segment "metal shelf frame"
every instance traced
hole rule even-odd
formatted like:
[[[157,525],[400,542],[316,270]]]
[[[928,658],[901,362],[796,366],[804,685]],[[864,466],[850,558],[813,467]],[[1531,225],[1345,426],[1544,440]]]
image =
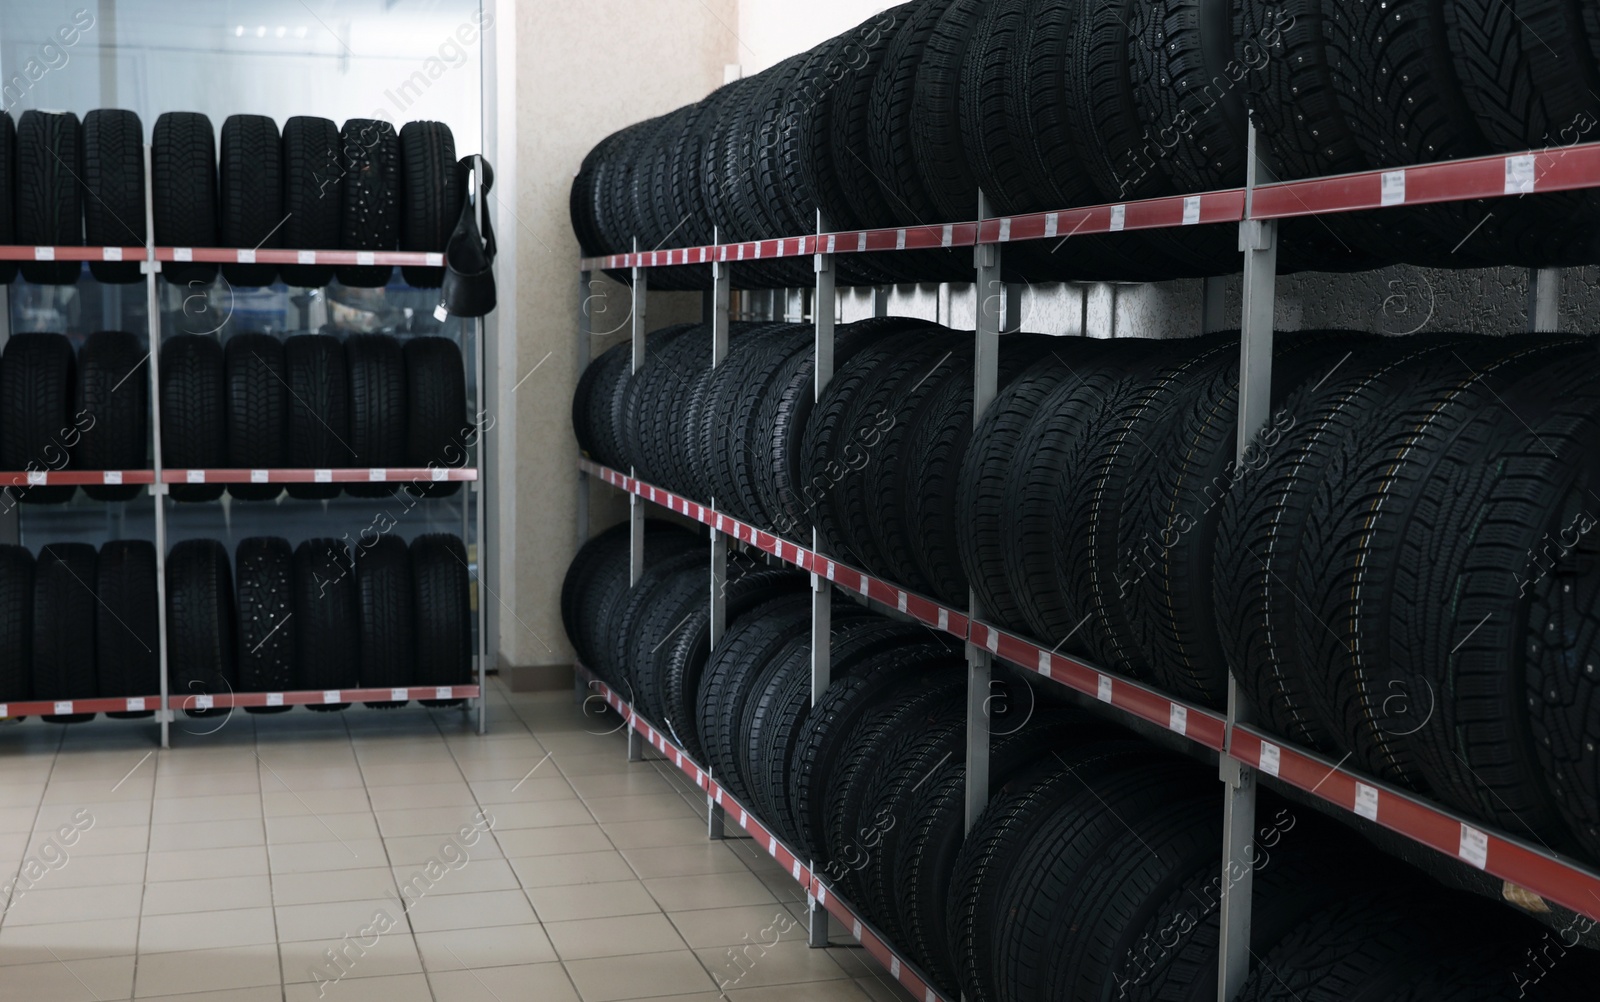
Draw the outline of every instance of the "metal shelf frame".
[[[1249,703],[1231,680],[1226,714],[1200,707],[989,625],[974,595],[967,610],[952,609],[822,554],[815,533],[808,547],[747,525],[698,500],[677,496],[626,473],[579,459],[580,543],[585,539],[591,478],[628,493],[632,526],[632,582],[642,572],[645,501],[709,526],[712,542],[711,594],[714,644],[724,625],[718,583],[725,579],[728,543],[748,546],[811,574],[814,593],[812,641],[813,700],[829,683],[829,591],[836,586],[965,640],[969,666],[967,804],[969,826],[987,801],[988,723],[985,709],[992,658],[998,657],[1087,695],[1114,717],[1154,724],[1219,755],[1224,815],[1223,873],[1243,873],[1243,879],[1223,881],[1218,998],[1233,998],[1250,974],[1251,868],[1247,851],[1253,839],[1258,771],[1579,914],[1600,921],[1600,872],[1271,736],[1255,729]],[[705,296],[705,320],[713,325],[712,366],[726,355],[730,273],[740,262],[813,256],[817,278],[811,301],[816,335],[817,396],[832,377],[833,326],[838,311],[833,263],[837,254],[973,247],[976,289],[974,422],[995,397],[999,333],[1017,329],[1018,296],[1001,281],[1001,259],[1006,243],[1088,234],[1214,224],[1235,224],[1243,263],[1238,449],[1241,456],[1270,415],[1277,266],[1277,220],[1293,217],[1600,187],[1600,143],[1290,182],[1270,182],[1251,128],[1246,186],[1211,192],[1008,217],[996,217],[980,191],[976,221],[830,233],[821,217],[814,235],[701,246],[633,252],[581,259],[579,303],[587,303],[594,271],[624,269],[632,273],[633,371],[646,364],[645,315],[649,269],[710,264],[715,282]],[[709,792],[712,780],[600,682],[590,681],[629,722],[631,736],[655,744]],[[1546,269],[1531,275],[1530,330],[1554,330],[1559,304],[1560,272]],[[1199,331],[1225,326],[1220,283],[1208,279]],[[827,912],[818,901],[824,882],[812,873],[812,946],[827,945]],[[719,837],[725,807],[708,795],[710,837]],[[580,360],[590,358],[589,317],[579,308]],[[886,314],[887,296],[877,290],[874,314]],[[640,753],[638,740],[630,740],[630,759]]]
[[[476,446],[468,450],[472,465],[445,468],[277,469],[266,470],[168,469],[163,464],[160,397],[161,316],[157,280],[165,262],[187,262],[420,266],[443,267],[444,254],[425,252],[157,247],[152,236],[145,247],[39,246],[0,245],[0,261],[139,261],[146,289],[148,365],[152,468],[121,471],[51,470],[0,471],[0,486],[144,484],[155,497],[154,521],[160,676],[160,690],[156,695],[72,700],[39,699],[0,705],[0,716],[153,711],[161,748],[170,748],[170,727],[178,710],[434,699],[465,699],[464,711],[475,712],[478,734],[487,733],[486,676],[491,651],[482,582],[485,557],[494,549],[488,538],[484,491],[488,450],[479,433]],[[176,694],[169,692],[165,567],[171,485],[207,483],[425,483],[462,481],[468,485],[461,530],[464,544],[477,545],[479,597],[475,614],[474,685],[274,693]],[[489,326],[479,319],[463,326],[463,353],[473,367],[476,399],[468,402],[479,423],[488,412],[485,402]],[[151,146],[144,145],[146,232],[154,235]],[[477,158],[467,197],[476,206],[483,197],[484,163]],[[9,313],[0,329],[9,331]]]

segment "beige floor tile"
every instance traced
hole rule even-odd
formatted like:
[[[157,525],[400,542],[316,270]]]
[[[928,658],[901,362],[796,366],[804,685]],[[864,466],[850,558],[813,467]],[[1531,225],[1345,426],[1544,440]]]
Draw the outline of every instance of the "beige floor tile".
[[[591,824],[530,829],[514,829],[494,832],[493,839],[509,858],[581,853],[611,849],[612,844],[599,826]]]
[[[643,881],[646,887],[664,910],[669,912],[749,905],[762,905],[775,900],[770,890],[756,875],[745,872],[654,878]]]
[[[357,938],[364,928],[372,927],[377,912],[382,911],[389,913],[393,919],[399,919],[400,906],[392,895],[370,899],[295,905],[279,905],[275,907],[278,934],[284,941],[337,941],[347,935]]]
[[[0,833],[29,833],[33,831],[38,817],[37,807],[29,806],[27,807],[0,807]],[[54,824],[46,824],[45,828],[53,828]]]
[[[29,854],[36,852],[41,846],[52,840],[73,857],[133,854],[144,854],[150,847],[151,830],[147,823],[118,826],[101,825],[96,818],[94,826],[76,831],[75,844],[68,845],[61,833],[61,825],[43,825],[38,828],[27,848]]]
[[[732,987],[728,982],[734,979],[738,987],[748,988],[845,979],[845,973],[825,951],[809,949],[802,929],[796,938],[787,939],[768,947],[759,942],[753,945],[704,949],[695,951],[702,962],[718,978],[724,990]],[[765,942],[770,943],[773,937],[769,934]]]
[[[29,1002],[48,1000],[52,1002],[107,1002],[111,999],[126,999],[132,994],[135,962],[132,956],[29,964],[7,967],[0,974],[0,997],[8,1001]]]
[[[457,834],[462,827],[472,827],[477,821],[478,808],[474,805],[462,806],[432,807],[376,812],[376,819],[383,838],[399,838],[415,836],[447,836]]]
[[[540,910],[546,933],[563,961],[688,949],[686,944],[666,916],[657,913],[596,918],[568,921],[549,921]]]
[[[370,911],[358,925],[337,936],[301,942],[283,942],[280,946],[283,981],[288,984],[338,978],[341,971],[347,979],[382,977],[419,973],[423,970],[414,940],[403,920],[391,911],[391,915],[398,923],[390,932],[379,935],[375,944],[371,932],[376,932],[382,927],[373,924],[375,917]],[[327,952],[334,951],[338,964],[328,960]]]
[[[675,792],[654,794],[635,794],[612,797],[589,798],[585,801],[596,820],[603,824],[619,822],[650,821],[698,817],[698,810]]]
[[[544,931],[537,924],[417,933],[416,938],[425,968],[430,972],[461,971],[463,967],[473,970],[492,967],[540,964],[555,961],[558,957]]]
[[[396,867],[414,866],[435,858],[446,859],[440,854],[444,845],[455,845],[447,854],[453,856],[464,848],[470,859],[505,858],[493,836],[480,836],[474,844],[467,847],[455,842],[448,836],[432,835],[389,838],[384,840],[391,864]]]
[[[437,807],[467,807],[469,815],[475,810],[477,802],[470,787],[465,782],[452,782],[395,787],[380,787],[372,790],[371,804],[374,811],[390,811]]]
[[[521,891],[493,891],[467,894],[431,895],[411,902],[409,914],[412,927],[416,933],[536,923],[534,911]]]
[[[316,872],[382,866],[388,861],[382,840],[369,838],[269,845],[266,849],[273,873]]]
[[[94,821],[94,829],[135,826],[147,828],[151,822],[152,802],[147,799],[126,801],[44,805],[38,809],[37,822],[33,827],[38,830],[52,830],[64,824],[72,824],[79,809],[87,810]]]
[[[573,749],[555,752],[554,762],[561,772],[570,781],[578,777],[600,775],[609,775],[648,770],[649,766],[643,763],[629,763],[626,759],[624,743],[618,742],[614,746],[588,751]]]
[[[470,759],[459,761],[458,766],[462,775],[471,783],[482,784],[504,783],[509,790],[538,766],[530,778],[529,782],[546,774],[557,775],[556,758],[552,755],[549,761],[544,761],[547,752],[541,751],[536,754],[502,759]]]
[[[728,843],[707,842],[701,845],[675,846],[648,848],[633,848],[621,851],[624,857],[640,878],[676,877],[720,873],[746,873],[748,868]]]
[[[348,813],[371,814],[368,799],[360,790],[340,789],[309,789],[271,790],[263,793],[261,799],[265,814],[269,817],[285,817]]]
[[[692,816],[686,810],[684,817],[654,821],[631,821],[606,824],[602,826],[607,836],[618,849],[664,847],[662,846],[703,844],[707,839],[706,823],[704,819]]]
[[[659,912],[659,908],[642,883],[635,880],[558,886],[529,889],[527,893],[543,923],[593,918],[654,913]]]
[[[707,992],[718,987],[692,953],[675,952],[566,962],[566,968],[585,1002],[608,1002]]]
[[[797,935],[804,937],[805,924],[782,905],[769,904],[673,912],[669,912],[668,916],[689,945],[696,949],[723,947],[758,942],[770,942],[775,932],[785,937]]]
[[[479,802],[487,805],[532,804],[553,800],[574,800],[578,795],[566,779],[559,775],[553,765],[547,764],[544,768],[530,777],[519,777],[515,780],[485,780],[470,784],[470,788]]]
[[[145,880],[147,860],[146,853],[135,853],[104,855],[76,855],[69,857],[69,862],[60,869],[49,873],[38,882],[37,887],[55,889],[121,884],[141,883]]]
[[[242,876],[263,875],[268,872],[267,852],[264,846],[249,846],[211,849],[199,849],[154,853],[149,854],[146,880],[152,882],[199,879],[218,876]]]
[[[41,963],[57,960],[69,960],[133,955],[137,948],[139,920],[134,917],[110,919],[89,919],[49,925],[6,925],[0,928],[0,965]]]
[[[262,814],[262,802],[260,793],[188,797],[156,800],[153,814],[153,823],[160,824],[261,818]]]
[[[9,782],[0,787],[0,807],[11,808],[35,808],[41,803],[45,789],[45,784],[42,780],[35,782],[25,782],[19,776],[15,782]]]
[[[141,996],[141,1002],[281,1002],[284,990],[278,985],[268,986],[186,994],[181,995]]]
[[[286,987],[285,998],[290,1002],[307,1002],[335,996],[340,1002],[434,1002],[427,978],[421,974],[407,974],[383,977],[363,978],[348,977],[337,983],[337,989],[325,985],[321,987],[315,984],[293,984]]]
[[[277,934],[272,908],[257,908],[145,916],[139,925],[139,952],[142,956],[157,953],[244,947],[276,943]]]
[[[120,786],[115,786],[117,779],[70,780],[52,781],[44,792],[42,803],[46,805],[70,805],[74,808],[97,804],[135,801],[147,803],[151,800],[154,783],[153,775],[145,771],[130,778]]]
[[[158,778],[172,776],[220,775],[256,771],[258,760],[253,747],[239,750],[220,750],[209,747],[205,754],[196,755],[191,750],[181,748],[160,751],[156,757]]]
[[[266,822],[267,842],[275,845],[308,842],[323,842],[332,840],[375,839],[380,837],[376,821],[370,813],[320,813],[316,815],[304,815],[285,817],[267,817]]]
[[[426,887],[429,894],[454,894],[501,890],[515,890],[521,886],[511,866],[506,860],[478,858],[455,870],[446,867],[447,873],[436,881],[428,880],[423,868],[414,865],[395,868],[393,872],[398,883],[403,887],[411,884],[420,873],[425,881],[416,886]]]
[[[541,1002],[579,1002],[579,997],[573,990],[570,980],[560,964],[549,963],[523,966],[504,966],[479,969],[450,971],[430,974],[429,979],[433,988],[435,1002],[507,1002],[514,999],[537,1000]]]
[[[271,879],[264,875],[234,877],[217,877],[186,881],[173,881],[150,884],[146,887],[141,911],[144,916],[151,916],[215,910],[220,906],[243,908],[272,907]]]
[[[259,795],[261,788],[255,768],[233,772],[171,775],[164,772],[158,775],[154,788],[154,794],[157,799],[182,798],[229,795],[248,793]]]
[[[877,1002],[921,1002],[889,978],[888,974],[880,969],[875,977],[856,977],[853,982],[863,995]],[[826,985],[831,986],[836,983],[830,982]]]
[[[345,870],[299,873],[274,873],[271,877],[273,903],[278,906],[376,899],[399,901],[392,871],[383,867],[366,867]]]
[[[295,793],[341,791],[350,799],[363,800],[361,790],[363,786],[361,770],[353,764],[334,768],[315,768],[283,769],[263,767],[260,774],[260,789],[265,793],[291,792]]]
[[[636,770],[623,773],[575,776],[570,781],[571,787],[581,796],[587,798],[600,798],[640,794],[655,795],[673,792],[674,788],[671,783],[664,775],[653,770]]]
[[[592,824],[595,819],[582,801],[574,797],[520,804],[487,806],[483,809],[487,816],[494,818],[496,831],[561,827]]]
[[[42,880],[35,888],[22,893],[14,893],[11,905],[4,915],[5,927],[25,925],[50,924],[100,919],[132,918],[138,916],[143,887],[137,884],[122,884],[99,887],[52,888]]]
[[[726,1002],[865,1002],[870,998],[877,998],[864,993],[859,985],[849,980],[839,980],[765,987],[735,988],[726,992]],[[909,999],[908,995],[900,994],[889,997],[898,1002],[904,1002]]]
[[[136,998],[281,984],[277,945],[165,953],[140,958],[135,993]]]
[[[630,880],[636,876],[623,857],[614,850],[514,858],[509,861],[522,885],[529,888],[548,887]]]
[[[150,851],[159,852],[207,848],[219,848],[239,846],[257,846],[267,844],[263,820],[257,817],[248,819],[221,821],[203,821],[157,824],[150,826]]]
[[[447,759],[421,764],[385,764],[363,765],[362,770],[366,786],[370,788],[455,782],[463,779],[462,772],[453,761]]]

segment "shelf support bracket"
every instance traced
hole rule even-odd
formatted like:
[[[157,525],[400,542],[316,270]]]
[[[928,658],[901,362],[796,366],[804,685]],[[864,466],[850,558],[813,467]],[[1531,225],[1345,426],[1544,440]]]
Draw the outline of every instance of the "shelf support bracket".
[[[817,244],[814,265],[816,278],[813,307],[815,365],[814,400],[819,400],[834,375],[835,326],[837,313],[837,298],[834,254],[824,253],[823,235],[829,231],[829,222],[819,208],[816,219]],[[812,589],[811,643],[812,707],[819,705],[831,681],[832,585],[824,576],[813,573],[811,577]],[[808,895],[808,946],[813,949],[826,948],[829,941],[829,914],[812,893]],[[814,552],[820,552],[820,537],[813,528],[812,547]]]

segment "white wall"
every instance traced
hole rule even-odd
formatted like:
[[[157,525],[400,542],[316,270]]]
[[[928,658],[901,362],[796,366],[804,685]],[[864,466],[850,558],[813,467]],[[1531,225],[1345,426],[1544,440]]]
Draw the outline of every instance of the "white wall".
[[[737,60],[745,76],[752,75],[846,30],[897,4],[880,0],[811,0],[802,4],[791,0],[738,0],[737,43]]]

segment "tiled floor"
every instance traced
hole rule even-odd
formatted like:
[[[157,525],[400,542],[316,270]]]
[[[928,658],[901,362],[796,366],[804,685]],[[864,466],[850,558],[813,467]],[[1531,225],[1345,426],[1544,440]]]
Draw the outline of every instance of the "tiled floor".
[[[803,892],[749,841],[708,842],[693,785],[659,760],[629,765],[615,718],[584,717],[569,694],[511,694],[496,686],[490,697],[491,734],[480,738],[459,710],[372,710],[179,720],[170,751],[154,750],[154,725],[133,720],[60,727],[35,721],[0,727],[0,902],[10,901],[0,920],[0,1001],[61,1002],[157,999],[253,1002],[335,999],[341,1002],[577,1002],[669,998],[693,1002],[820,1002],[907,998],[858,947],[806,948]]]

